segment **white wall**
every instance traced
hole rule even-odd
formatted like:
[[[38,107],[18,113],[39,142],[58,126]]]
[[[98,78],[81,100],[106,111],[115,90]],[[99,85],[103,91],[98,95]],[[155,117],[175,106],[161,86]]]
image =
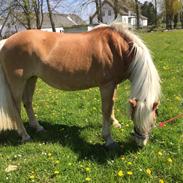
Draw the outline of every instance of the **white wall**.
[[[105,3],[102,7],[102,13],[103,23],[108,24],[112,23],[114,20],[115,16],[113,8],[107,3]],[[97,15],[95,15],[95,17],[93,19],[93,23],[95,24],[99,23],[97,19]],[[111,14],[112,15],[109,14],[110,12]]]
[[[148,26],[148,20],[146,19],[147,20],[142,20],[142,26]]]
[[[132,26],[136,26],[136,18],[134,15],[133,16],[129,10],[128,15],[118,15],[116,19],[114,21],[115,16],[113,8],[107,3],[105,3],[102,7],[103,23],[107,24],[111,24],[113,21],[120,22],[131,25]],[[147,26],[148,23],[147,20],[143,19],[140,19],[140,25],[143,26]],[[95,15],[95,17],[93,19],[93,23],[95,24],[99,23],[97,19],[97,15]],[[111,15],[109,15],[109,10],[111,13]]]
[[[113,9],[109,4],[105,3],[102,7],[102,13],[103,23],[109,24],[112,23],[115,17],[114,10]]]
[[[40,30],[48,32],[53,32],[52,29],[53,28],[43,28]],[[55,28],[56,30],[56,32],[64,32],[64,31],[63,27],[59,27],[61,28]]]

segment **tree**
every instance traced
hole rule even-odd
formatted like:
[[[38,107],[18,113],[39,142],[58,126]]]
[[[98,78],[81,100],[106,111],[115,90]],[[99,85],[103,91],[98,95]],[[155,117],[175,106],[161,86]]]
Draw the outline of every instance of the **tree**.
[[[157,13],[157,0],[154,0],[154,4],[155,10],[154,8],[155,16],[155,26],[156,28],[158,24]]]
[[[51,6],[50,5],[50,1],[48,0],[46,0],[47,4],[48,12],[50,20],[51,25],[53,32],[56,32],[55,24],[53,20]]]
[[[136,14],[136,24],[138,30],[140,27],[140,15],[139,8],[139,4],[138,0],[135,0],[135,4]]]
[[[43,0],[13,0],[15,1],[11,1],[10,5],[9,3],[10,17],[11,19],[15,19],[17,23],[19,23],[25,27],[26,29],[30,29],[35,28],[35,21],[36,23],[36,28],[40,29],[42,25],[43,19]]]
[[[148,18],[148,24],[151,25],[156,25],[156,16],[155,9],[154,5],[150,2],[145,1],[143,5],[141,7],[141,14],[146,17]]]
[[[179,0],[164,0],[165,5],[166,23],[166,28],[168,29],[172,29],[173,27],[173,22],[174,24],[174,28],[176,28],[178,14],[177,16],[178,12],[179,13],[182,8],[182,2]]]
[[[35,13],[36,21],[36,25],[37,29],[41,29],[43,22],[43,0],[33,0],[33,8]]]

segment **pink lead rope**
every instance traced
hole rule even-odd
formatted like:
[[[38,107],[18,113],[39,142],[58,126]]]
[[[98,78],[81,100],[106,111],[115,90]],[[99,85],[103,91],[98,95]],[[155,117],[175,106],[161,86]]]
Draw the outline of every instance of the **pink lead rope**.
[[[159,123],[159,127],[163,127],[165,124],[173,121],[182,117],[183,117],[183,113],[181,114],[180,114],[172,118],[170,118],[170,119],[163,122],[161,122]]]

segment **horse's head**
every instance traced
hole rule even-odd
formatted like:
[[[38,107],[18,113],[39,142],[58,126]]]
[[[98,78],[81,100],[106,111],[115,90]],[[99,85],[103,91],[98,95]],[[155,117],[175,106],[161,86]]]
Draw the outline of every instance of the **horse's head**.
[[[137,143],[138,146],[142,146],[141,147],[146,145],[149,138],[150,133],[155,124],[158,113],[158,108],[159,102],[154,102],[152,106],[152,107],[149,108],[146,104],[146,102],[139,101],[136,99],[130,99],[129,102],[130,103],[131,119],[133,120],[134,124],[134,131],[133,135],[136,143]]]

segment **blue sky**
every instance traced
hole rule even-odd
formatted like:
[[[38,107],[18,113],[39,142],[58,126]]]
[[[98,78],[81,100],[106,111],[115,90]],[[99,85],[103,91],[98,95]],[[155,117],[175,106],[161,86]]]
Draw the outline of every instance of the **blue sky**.
[[[88,20],[90,15],[92,15],[95,11],[95,5],[93,4],[94,5],[90,4],[89,6],[85,6],[85,8],[82,8],[80,5],[80,0],[63,0],[63,6],[64,7],[60,8],[61,13],[73,13],[77,14],[83,18],[83,20]],[[141,2],[150,1],[152,0],[140,0]]]

